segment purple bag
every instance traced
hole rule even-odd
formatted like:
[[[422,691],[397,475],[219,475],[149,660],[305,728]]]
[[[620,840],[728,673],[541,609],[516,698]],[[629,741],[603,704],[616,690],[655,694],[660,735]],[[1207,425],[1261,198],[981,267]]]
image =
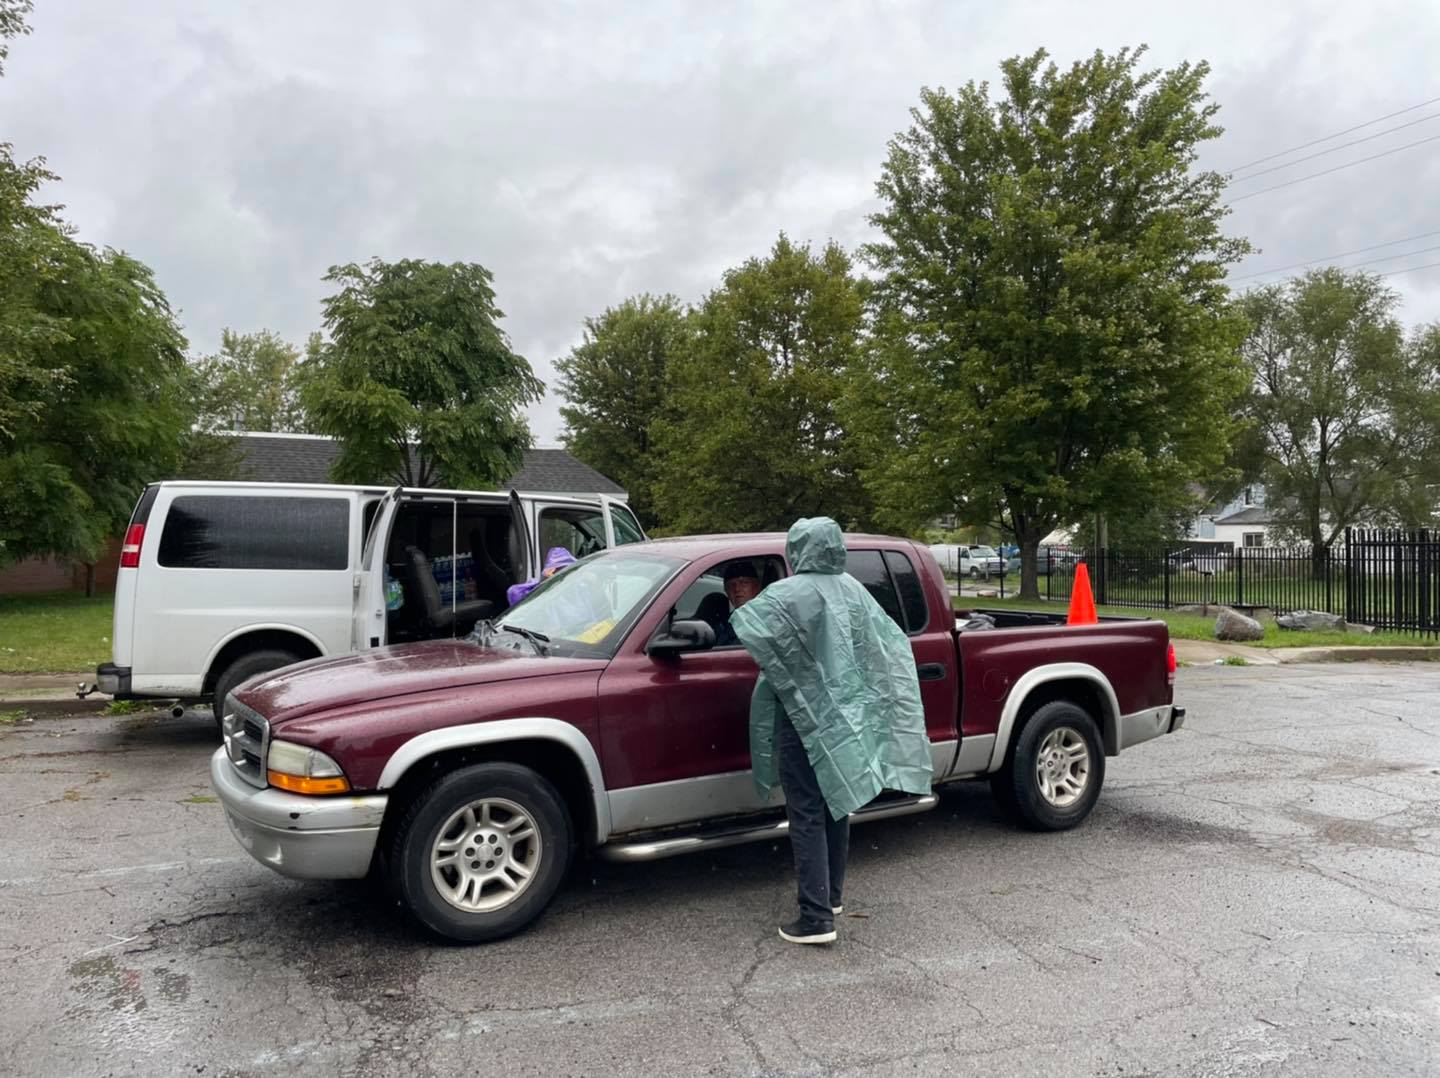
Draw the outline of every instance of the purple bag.
[[[565,547],[553,547],[548,551],[541,577],[536,577],[508,588],[506,594],[508,605],[513,606],[537,587],[543,578],[547,578],[575,563],[577,559]]]

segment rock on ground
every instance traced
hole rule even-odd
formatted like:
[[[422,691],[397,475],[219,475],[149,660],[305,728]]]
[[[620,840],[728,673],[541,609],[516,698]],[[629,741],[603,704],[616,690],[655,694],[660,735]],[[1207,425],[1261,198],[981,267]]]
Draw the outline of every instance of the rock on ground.
[[[1264,638],[1264,628],[1258,621],[1229,608],[1222,608],[1216,621],[1215,632],[1217,639],[1231,641],[1256,641]]]
[[[1276,617],[1276,623],[1281,629],[1311,631],[1330,631],[1343,632],[1346,627],[1345,619],[1339,615],[1316,611],[1299,610]]]

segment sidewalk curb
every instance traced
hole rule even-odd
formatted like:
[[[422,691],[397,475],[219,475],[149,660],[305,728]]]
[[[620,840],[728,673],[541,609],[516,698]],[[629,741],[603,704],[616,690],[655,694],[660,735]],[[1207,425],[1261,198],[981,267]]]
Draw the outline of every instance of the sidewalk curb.
[[[1243,659],[1248,666],[1268,666],[1355,662],[1440,662],[1440,646],[1413,646],[1383,647],[1359,645],[1342,645],[1268,649],[1216,641],[1199,641],[1175,639],[1174,643],[1178,660],[1196,665],[1209,665],[1233,657]]]

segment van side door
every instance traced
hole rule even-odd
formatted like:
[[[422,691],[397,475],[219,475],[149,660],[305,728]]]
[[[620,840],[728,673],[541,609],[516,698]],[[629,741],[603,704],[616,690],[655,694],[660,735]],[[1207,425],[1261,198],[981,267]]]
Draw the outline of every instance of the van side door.
[[[386,642],[387,618],[387,598],[385,592],[384,560],[390,533],[404,488],[397,485],[381,499],[374,513],[359,562],[355,569],[352,582],[352,618],[351,651],[380,646]]]

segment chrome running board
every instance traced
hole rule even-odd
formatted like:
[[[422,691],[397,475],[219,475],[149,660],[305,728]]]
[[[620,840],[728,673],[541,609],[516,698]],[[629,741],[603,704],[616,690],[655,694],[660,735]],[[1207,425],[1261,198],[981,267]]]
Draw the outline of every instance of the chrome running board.
[[[608,844],[595,851],[597,855],[606,860],[625,863],[652,861],[682,854],[782,838],[788,835],[788,820],[781,820],[757,826],[743,826],[708,832],[694,833],[678,837]],[[939,805],[939,797],[933,793],[919,797],[883,801],[865,807],[850,815],[851,823],[859,823],[927,812]]]

